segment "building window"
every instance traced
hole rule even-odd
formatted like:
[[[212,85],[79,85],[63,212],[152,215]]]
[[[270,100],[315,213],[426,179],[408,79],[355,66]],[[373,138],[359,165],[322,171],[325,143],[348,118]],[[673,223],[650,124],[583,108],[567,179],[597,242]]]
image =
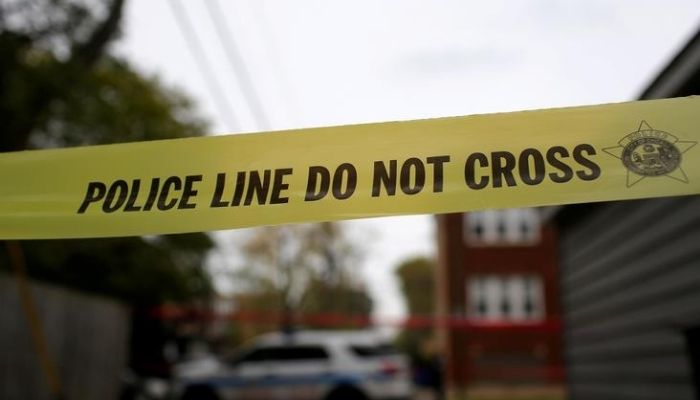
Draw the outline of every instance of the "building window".
[[[541,222],[538,211],[532,208],[524,208],[522,209],[490,210],[464,214],[464,237],[466,242],[472,246],[535,245],[540,241]]]
[[[467,284],[467,306],[469,318],[492,322],[529,322],[543,319],[545,315],[545,307],[542,278],[531,274],[510,274],[508,275],[476,275],[471,277]]]

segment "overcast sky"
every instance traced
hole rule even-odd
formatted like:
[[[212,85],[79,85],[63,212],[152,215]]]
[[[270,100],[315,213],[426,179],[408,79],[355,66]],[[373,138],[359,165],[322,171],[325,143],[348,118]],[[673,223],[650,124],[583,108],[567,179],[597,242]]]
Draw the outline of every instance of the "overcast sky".
[[[211,134],[219,134],[410,119],[625,101],[634,99],[700,26],[700,7],[697,0],[564,2],[552,0],[516,1],[388,1],[266,0],[217,2],[221,9],[212,20],[203,1],[165,0],[129,1],[122,39],[115,49],[128,58],[143,72],[160,75],[167,84],[177,86],[195,98],[203,114],[212,122]],[[367,238],[368,254],[362,269],[377,305],[376,315],[397,316],[405,312],[391,269],[406,256],[435,254],[433,217],[413,216],[362,220],[344,223],[357,237]],[[216,33],[217,18],[225,23],[227,48],[236,47],[251,78],[242,82],[241,64],[232,65]],[[177,6],[182,8],[186,24],[191,24],[204,56],[197,59],[186,41],[194,39],[176,20]],[[224,248],[211,259],[215,268],[232,264],[236,258],[231,248]],[[259,98],[264,119],[256,118],[255,97]],[[219,237],[222,242],[244,233],[234,232]],[[217,100],[217,89],[226,98]]]

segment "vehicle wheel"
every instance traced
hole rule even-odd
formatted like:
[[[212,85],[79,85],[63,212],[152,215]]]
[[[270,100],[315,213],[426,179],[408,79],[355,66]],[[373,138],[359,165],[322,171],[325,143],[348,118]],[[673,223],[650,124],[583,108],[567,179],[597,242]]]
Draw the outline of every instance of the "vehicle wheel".
[[[354,387],[348,386],[343,386],[333,390],[326,396],[325,400],[367,400],[367,396],[363,392],[358,389]]]
[[[186,388],[181,400],[219,400],[217,395],[211,387],[204,385],[194,385]]]

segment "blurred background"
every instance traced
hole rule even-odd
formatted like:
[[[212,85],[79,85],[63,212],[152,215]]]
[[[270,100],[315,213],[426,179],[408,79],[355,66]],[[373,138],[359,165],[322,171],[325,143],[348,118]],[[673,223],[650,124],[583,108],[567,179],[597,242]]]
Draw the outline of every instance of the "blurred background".
[[[404,355],[406,374],[388,374],[412,383],[412,391],[399,394],[416,398],[564,399],[690,399],[700,395],[700,202],[692,197],[432,216],[410,216],[177,235],[104,239],[7,242],[0,252],[0,399],[163,398],[180,395],[182,365],[202,376],[239,376],[240,361],[223,373],[207,363],[238,356],[237,350],[275,330],[291,337],[306,330],[370,331]],[[591,1],[567,4],[548,0],[513,2],[323,1],[45,0],[0,0],[0,152],[436,117],[684,96],[700,92],[700,7],[696,1]],[[230,398],[292,398],[289,392],[261,392]],[[374,397],[361,384],[351,398]],[[228,398],[215,388],[196,397]],[[277,384],[287,391],[301,380]]]

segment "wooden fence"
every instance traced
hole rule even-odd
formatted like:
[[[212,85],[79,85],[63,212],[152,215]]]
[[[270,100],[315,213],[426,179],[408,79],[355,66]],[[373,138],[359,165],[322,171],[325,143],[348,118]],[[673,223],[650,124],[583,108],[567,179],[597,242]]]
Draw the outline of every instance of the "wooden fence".
[[[113,300],[80,294],[66,289],[32,282],[31,287],[47,341],[47,345],[56,365],[61,383],[67,400],[118,399],[120,377],[126,367],[130,324],[129,309]],[[38,356],[32,344],[29,328],[19,300],[17,283],[13,277],[0,274],[0,399],[42,400],[51,398],[48,384],[41,370]]]

